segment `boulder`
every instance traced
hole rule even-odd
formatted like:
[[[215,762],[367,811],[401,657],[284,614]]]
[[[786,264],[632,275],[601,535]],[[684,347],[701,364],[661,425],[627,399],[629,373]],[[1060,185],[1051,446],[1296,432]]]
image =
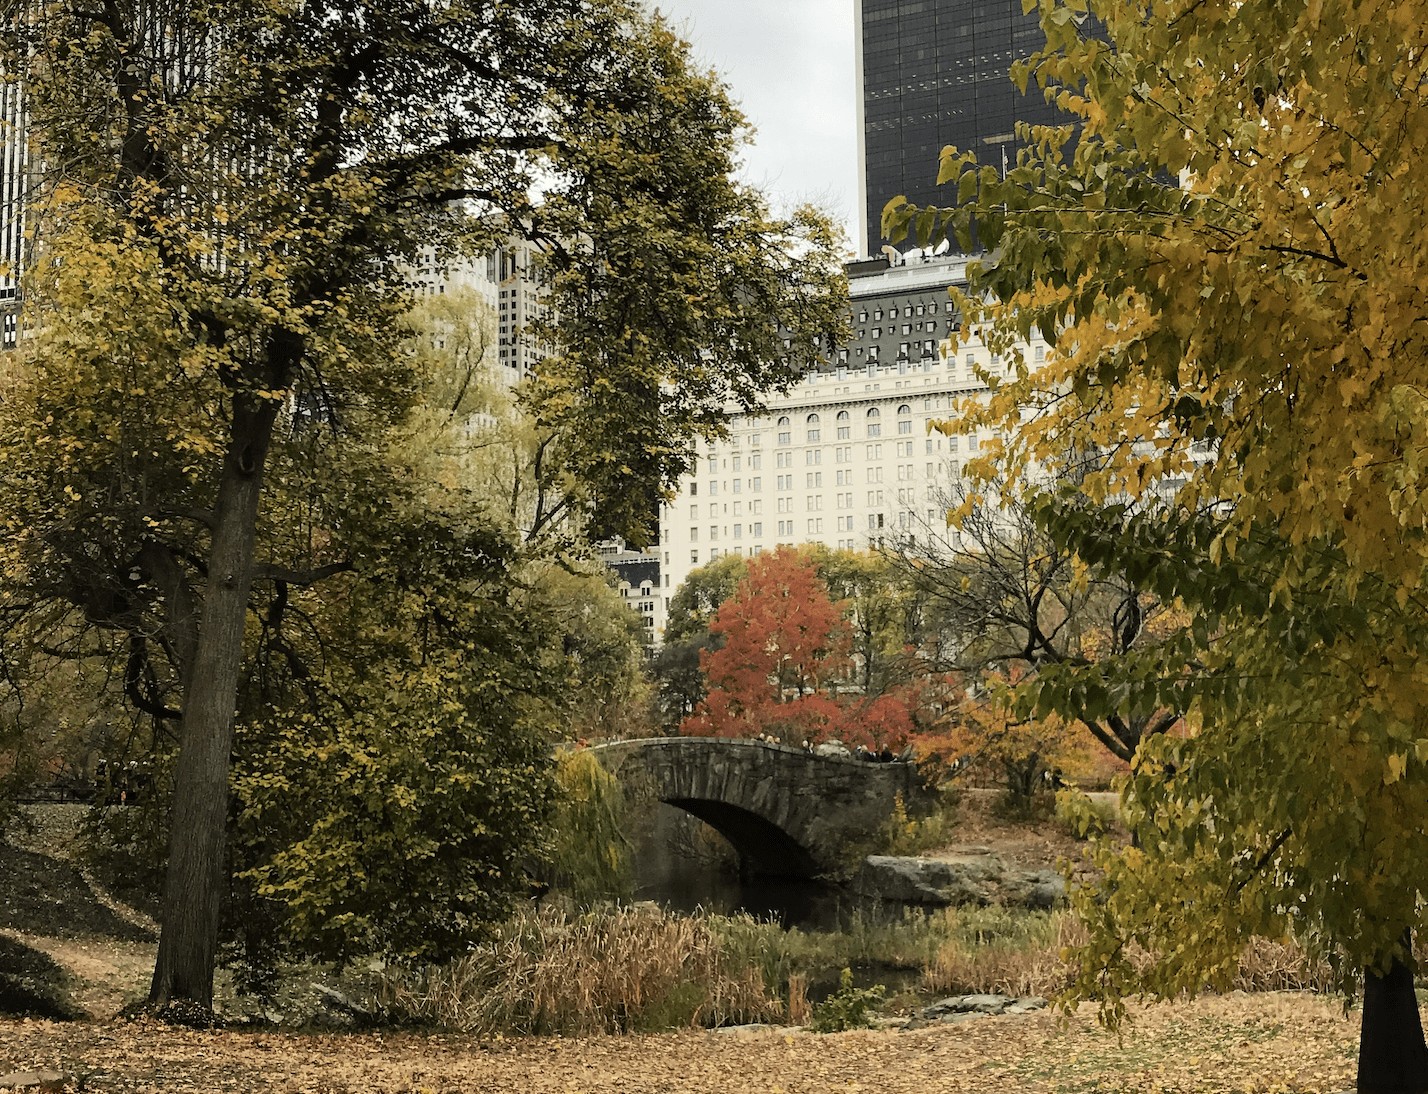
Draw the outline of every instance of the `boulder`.
[[[865,858],[849,884],[859,894],[893,902],[942,906],[986,905],[997,904],[1047,911],[1061,903],[1065,896],[1065,882],[1054,870],[1012,870],[993,855],[942,859],[874,855]]]
[[[942,1020],[950,1016],[960,1014],[977,1014],[984,1015],[1004,1013],[1017,1000],[1013,997],[999,994],[979,993],[947,997],[937,1001],[919,1011],[918,1017],[930,1020]]]

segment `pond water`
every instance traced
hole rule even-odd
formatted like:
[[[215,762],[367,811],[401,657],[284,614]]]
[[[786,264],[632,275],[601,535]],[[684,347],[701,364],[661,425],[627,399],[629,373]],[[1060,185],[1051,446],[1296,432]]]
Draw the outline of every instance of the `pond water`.
[[[785,929],[796,927],[806,930],[835,931],[845,927],[853,916],[898,918],[902,906],[855,896],[840,888],[813,881],[771,877],[740,877],[735,853],[723,838],[702,822],[671,806],[659,805],[649,828],[635,843],[636,899],[653,901],[674,911],[689,913],[699,909],[721,915],[747,913],[759,919],[778,922]]]

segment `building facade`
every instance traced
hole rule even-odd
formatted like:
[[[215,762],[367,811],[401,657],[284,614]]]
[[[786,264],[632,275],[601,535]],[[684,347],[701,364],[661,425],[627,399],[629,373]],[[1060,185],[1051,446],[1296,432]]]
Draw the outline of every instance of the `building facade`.
[[[935,186],[941,149],[948,145],[975,152],[981,162],[998,166],[1014,164],[1019,144],[1015,137],[1016,123],[1065,124],[1074,119],[1049,104],[1035,85],[1022,95],[1008,77],[1013,63],[1031,55],[1046,42],[1035,12],[1023,14],[1021,0],[855,0],[860,154],[863,170],[860,185],[864,254],[878,254],[882,243],[880,224],[882,207],[900,193],[916,204],[935,204],[939,199]]]
[[[946,499],[954,494],[964,465],[988,438],[973,432],[951,437],[931,429],[933,421],[956,419],[959,402],[986,392],[985,378],[1007,366],[975,337],[958,346],[960,317],[950,309],[947,287],[965,280],[966,258],[942,258],[893,264],[884,259],[849,266],[853,337],[823,368],[810,372],[787,394],[771,398],[765,411],[753,415],[732,411],[727,438],[697,445],[693,469],[660,513],[662,610],[692,570],[726,554],[755,556],[779,546],[812,543],[857,550],[915,539],[945,527]],[[1038,340],[1021,350],[1032,365],[1044,361],[1047,345]]]
[[[25,227],[24,208],[26,191],[29,181],[25,109],[20,87],[16,82],[0,81],[0,349],[14,348],[18,337],[20,290],[19,274],[25,261]]]

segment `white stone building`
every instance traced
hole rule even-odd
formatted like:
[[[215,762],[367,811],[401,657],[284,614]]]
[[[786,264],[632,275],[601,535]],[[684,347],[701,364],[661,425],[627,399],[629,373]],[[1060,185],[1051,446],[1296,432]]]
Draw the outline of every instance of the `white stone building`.
[[[966,258],[909,260],[903,266],[861,262],[849,268],[854,332],[849,346],[837,348],[828,367],[810,373],[787,394],[771,398],[764,414],[733,413],[726,439],[697,446],[693,471],[679,485],[676,497],[661,508],[660,531],[662,608],[693,569],[728,553],[751,557],[784,544],[820,543],[833,548],[864,549],[915,537],[945,522],[944,500],[985,438],[975,432],[953,437],[931,430],[932,421],[955,418],[958,402],[987,390],[975,370],[1003,367],[979,340],[956,344],[960,318],[951,309],[946,287],[964,280]],[[1044,361],[1047,345],[1037,340],[1023,350],[1031,364]]]

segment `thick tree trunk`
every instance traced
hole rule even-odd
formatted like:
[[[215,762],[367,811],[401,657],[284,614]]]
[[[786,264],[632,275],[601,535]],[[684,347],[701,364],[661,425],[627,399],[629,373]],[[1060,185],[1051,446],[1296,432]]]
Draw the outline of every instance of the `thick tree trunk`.
[[[175,779],[161,935],[149,1000],[153,1010],[182,1002],[210,1012],[222,899],[227,886],[225,852],[232,739],[250,586],[255,567],[256,530],[264,463],[277,409],[271,402],[254,406],[242,395],[236,400],[232,436],[218,492],[201,626],[185,696]]]
[[[1410,965],[1396,959],[1384,975],[1366,973],[1357,1079],[1358,1094],[1425,1094],[1428,1090],[1428,1053],[1420,1018]]]

